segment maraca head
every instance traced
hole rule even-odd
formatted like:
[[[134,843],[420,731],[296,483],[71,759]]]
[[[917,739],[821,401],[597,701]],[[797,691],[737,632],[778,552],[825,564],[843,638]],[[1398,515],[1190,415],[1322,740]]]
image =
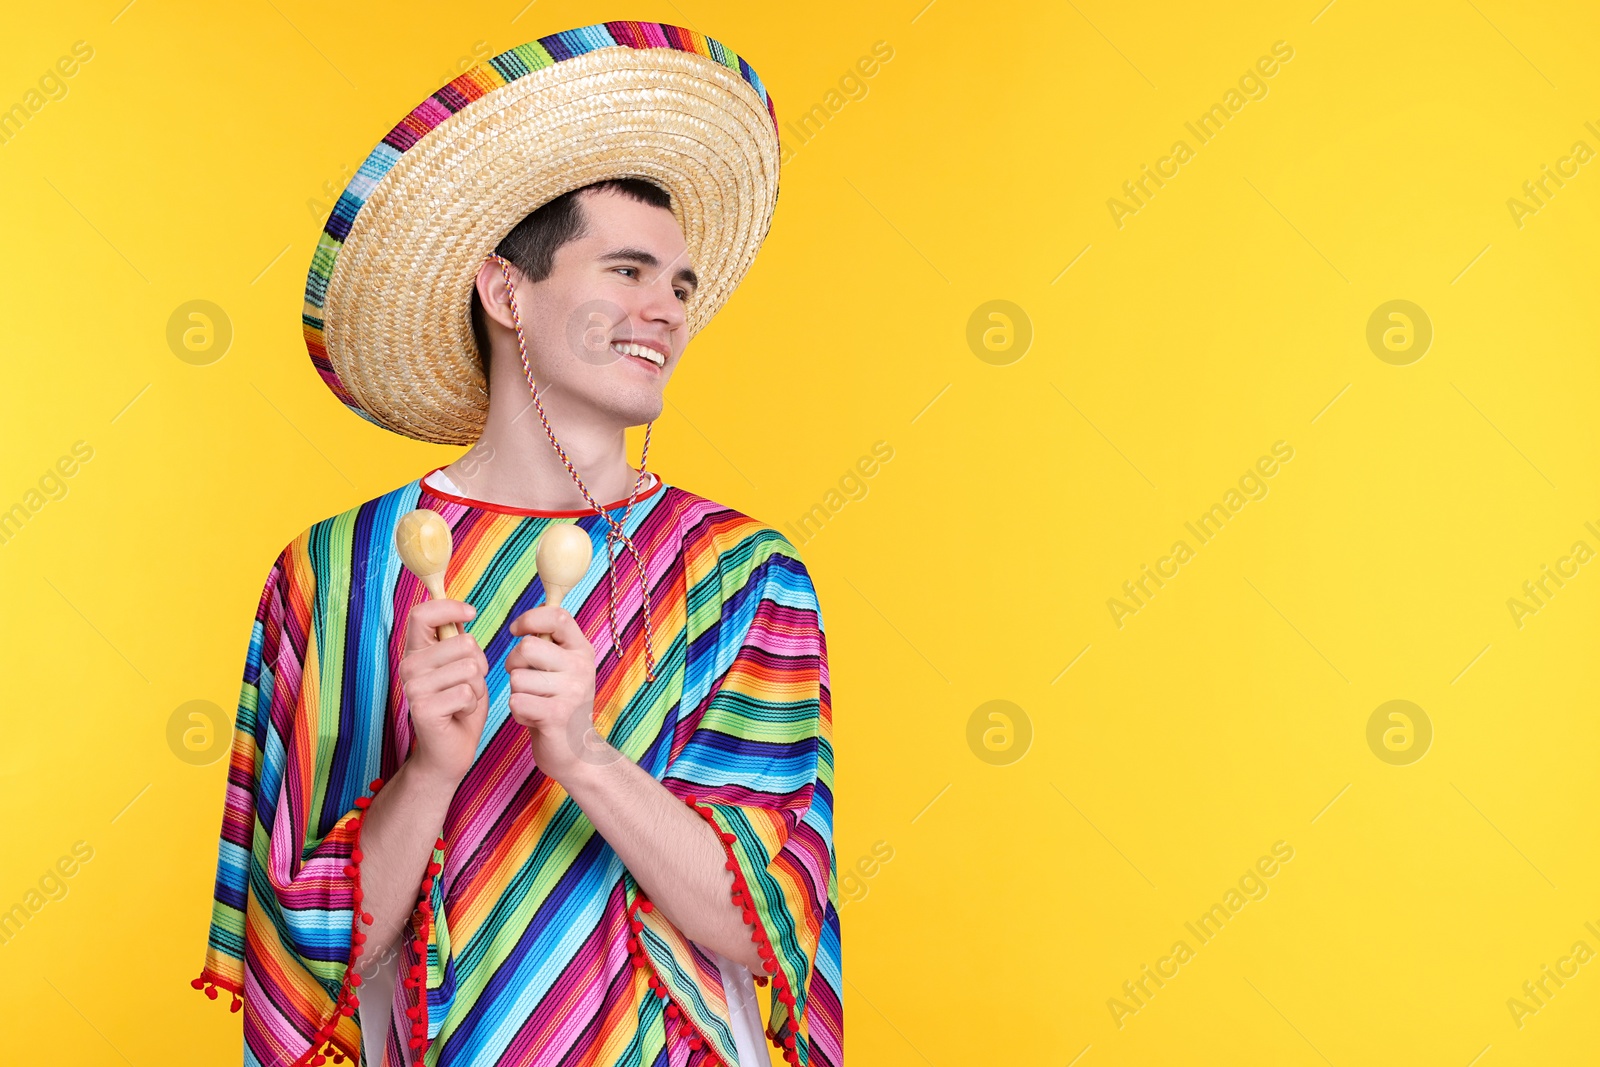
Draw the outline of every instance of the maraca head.
[[[536,565],[538,573],[547,586],[554,585],[569,589],[577,585],[587,571],[592,557],[592,545],[588,534],[575,524],[563,523],[550,526],[541,536],[536,552]]]
[[[403,516],[396,525],[396,545],[403,564],[413,573],[419,576],[441,573],[447,568],[452,548],[451,532],[443,517],[431,509],[416,509]]]

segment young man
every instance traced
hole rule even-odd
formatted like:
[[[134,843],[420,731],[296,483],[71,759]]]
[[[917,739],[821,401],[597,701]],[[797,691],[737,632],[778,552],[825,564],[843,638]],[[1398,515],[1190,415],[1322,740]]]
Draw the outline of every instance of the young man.
[[[230,768],[209,953],[197,987],[244,1010],[245,1064],[315,1064],[349,1055],[369,1062],[690,1067],[767,1062],[751,980],[771,988],[767,1038],[791,1064],[842,1064],[841,954],[832,830],[832,724],[825,637],[813,586],[792,545],[769,526],[646,474],[650,425],[687,344],[733,290],[764,238],[776,197],[778,146],[771,103],[751,68],[720,43],[659,24],[610,23],[551,36],[502,54],[435,93],[384,138],[336,208],[311,271],[305,320],[313,360],[336,395],[368,420],[421,440],[476,442],[462,459],[307,529],[279,554],[257,607]],[[414,507],[439,511],[453,531],[445,598],[430,599],[395,554],[394,524]],[[597,558],[563,605],[547,603],[533,563],[540,535],[562,521],[588,532]],[[625,429],[647,425],[640,470],[627,463]]]

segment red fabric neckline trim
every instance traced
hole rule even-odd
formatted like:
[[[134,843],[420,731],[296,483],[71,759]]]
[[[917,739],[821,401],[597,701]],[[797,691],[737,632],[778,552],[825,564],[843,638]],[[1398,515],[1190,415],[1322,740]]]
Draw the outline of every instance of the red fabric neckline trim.
[[[444,469],[442,465],[431,470],[420,479],[419,484],[422,491],[437,498],[484,510],[508,514],[533,517],[564,518],[580,518],[597,513],[591,508],[564,510],[546,510],[519,508],[470,498],[447,492],[428,484],[426,478]],[[657,474],[655,484],[643,492],[635,499],[635,503],[650,498],[665,487],[666,482]],[[625,508],[628,503],[627,497],[623,499],[603,505],[605,511]]]

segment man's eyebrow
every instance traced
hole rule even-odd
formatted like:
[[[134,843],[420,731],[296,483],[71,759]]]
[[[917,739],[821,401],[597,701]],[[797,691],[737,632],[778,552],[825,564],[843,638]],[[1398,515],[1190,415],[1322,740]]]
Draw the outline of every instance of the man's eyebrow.
[[[646,250],[630,247],[622,247],[602,253],[598,258],[601,262],[622,261],[632,261],[649,268],[658,268],[661,262],[654,254]],[[698,288],[698,278],[692,269],[685,267],[678,270],[674,275],[674,281],[683,282],[694,288]]]

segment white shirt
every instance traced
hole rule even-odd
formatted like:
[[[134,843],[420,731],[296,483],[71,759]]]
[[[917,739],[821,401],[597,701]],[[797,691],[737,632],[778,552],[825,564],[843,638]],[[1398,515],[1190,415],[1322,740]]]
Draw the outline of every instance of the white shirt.
[[[465,497],[466,495],[445,473],[443,468],[426,476],[424,482],[429,488],[435,488],[454,495]],[[659,482],[659,477],[651,471],[649,483],[642,488],[641,492],[647,492]]]

